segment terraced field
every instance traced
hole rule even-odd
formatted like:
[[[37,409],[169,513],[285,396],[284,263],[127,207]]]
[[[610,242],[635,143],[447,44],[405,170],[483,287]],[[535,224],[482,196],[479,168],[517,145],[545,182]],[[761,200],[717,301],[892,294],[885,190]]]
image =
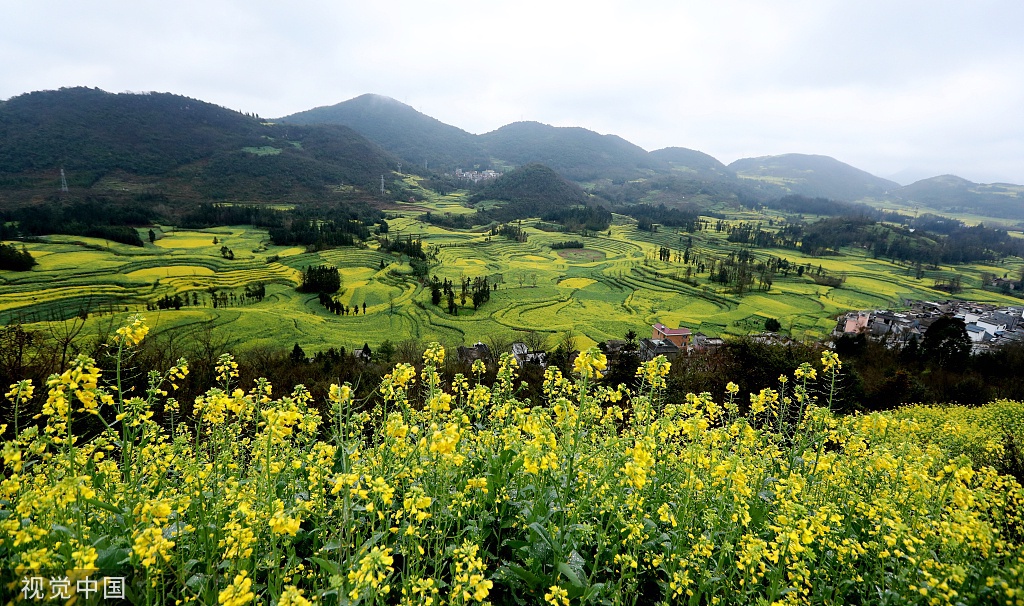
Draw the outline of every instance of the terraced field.
[[[1020,302],[980,288],[980,274],[1013,272],[1022,262],[1018,258],[997,266],[976,265],[930,271],[919,281],[910,269],[869,257],[864,251],[849,250],[841,257],[808,257],[791,250],[749,249],[755,258],[776,256],[846,277],[840,288],[817,285],[808,277],[776,275],[771,291],[752,290],[740,295],[709,282],[707,274],[694,274],[697,287],[685,281],[686,265],[655,260],[660,246],[677,252],[692,238],[692,253],[722,258],[738,249],[717,232],[682,234],[668,228],[652,233],[637,230],[631,220],[617,216],[608,232],[584,238],[584,249],[552,250],[550,244],[565,240],[565,234],[540,230],[534,222],[523,222],[529,240],[522,244],[491,235],[487,229],[447,230],[422,221],[424,207],[436,213],[466,213],[460,194],[397,206],[389,220],[392,237],[418,236],[435,255],[431,273],[454,281],[485,276],[499,287],[479,310],[461,306],[456,316],[430,303],[430,291],[413,279],[407,260],[378,250],[376,245],[311,252],[299,248],[272,246],[265,231],[239,226],[194,231],[159,228],[156,242],[139,248],[94,239],[57,236],[26,245],[40,264],[29,273],[0,272],[0,322],[46,322],[88,312],[93,325],[140,310],[158,330],[214,330],[236,346],[300,344],[307,352],[408,339],[436,340],[453,345],[534,330],[547,334],[552,347],[563,332],[572,329],[582,345],[621,336],[631,329],[644,336],[653,322],[685,326],[712,336],[760,332],[767,317],[779,318],[785,332],[798,339],[817,339],[832,330],[835,316],[847,310],[898,306],[902,299],[945,299],[949,295],[931,288],[936,280],[959,274],[967,288],[961,298],[1004,303]],[[315,295],[297,293],[303,267],[319,264],[337,265],[343,282],[337,296],[346,306],[359,308],[359,315],[335,316],[320,306]],[[177,294],[198,298],[200,304],[176,310],[145,311],[161,298]],[[245,286],[266,283],[267,296],[261,303],[240,303]],[[238,296],[234,303],[213,309],[209,292]],[[234,260],[222,257],[221,246],[232,249]]]

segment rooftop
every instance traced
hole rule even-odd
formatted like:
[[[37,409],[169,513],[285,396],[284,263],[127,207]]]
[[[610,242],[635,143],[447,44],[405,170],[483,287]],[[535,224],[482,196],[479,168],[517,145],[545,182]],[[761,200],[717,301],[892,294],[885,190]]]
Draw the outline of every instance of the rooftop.
[[[671,329],[660,323],[653,324],[653,328],[666,335],[687,335],[691,334],[690,329],[683,327],[675,329]]]

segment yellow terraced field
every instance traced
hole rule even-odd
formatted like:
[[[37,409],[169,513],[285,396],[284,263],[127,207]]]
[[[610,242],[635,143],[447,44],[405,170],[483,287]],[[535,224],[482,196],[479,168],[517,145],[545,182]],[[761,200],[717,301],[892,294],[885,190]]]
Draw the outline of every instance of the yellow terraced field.
[[[213,270],[207,267],[182,265],[171,265],[138,270],[124,274],[129,278],[150,279],[154,278],[188,276],[211,276],[215,274]]]
[[[409,339],[438,340],[453,345],[501,336],[518,339],[525,331],[542,331],[553,345],[561,332],[572,330],[585,344],[623,336],[629,329],[646,336],[652,323],[683,325],[712,336],[745,334],[760,331],[766,318],[778,318],[793,337],[815,339],[830,333],[835,316],[846,311],[899,305],[903,299],[946,299],[948,295],[932,288],[937,279],[960,275],[966,288],[960,298],[1005,303],[1020,302],[995,292],[978,290],[981,273],[1018,273],[1022,260],[930,270],[916,280],[913,269],[870,257],[865,250],[848,250],[841,256],[811,257],[785,249],[749,249],[757,260],[774,256],[811,268],[804,274],[776,275],[770,291],[753,288],[740,295],[710,281],[707,271],[687,277],[685,264],[657,261],[659,247],[666,246],[675,254],[691,239],[693,253],[722,259],[737,248],[715,231],[686,234],[664,228],[656,233],[640,232],[630,218],[616,217],[608,231],[589,237],[537,230],[535,221],[523,221],[528,241],[521,243],[490,235],[489,229],[449,230],[423,222],[422,213],[467,212],[462,193],[443,197],[429,194],[426,200],[388,210],[391,237],[418,236],[431,256],[430,274],[457,284],[464,278],[484,278],[498,286],[487,303],[474,310],[469,299],[456,316],[430,302],[430,288],[415,281],[407,257],[380,252],[374,239],[365,247],[307,252],[303,247],[274,247],[265,231],[239,225],[206,230],[178,230],[170,226],[159,227],[159,240],[140,248],[87,238],[55,237],[26,245],[40,264],[28,273],[0,272],[0,321],[37,321],[76,314],[85,306],[105,313],[144,310],[162,298],[185,292],[201,301],[198,307],[149,312],[157,329],[187,330],[199,323],[231,335],[240,343],[285,346],[298,342],[307,352],[342,345],[348,347]],[[314,295],[296,292],[304,267],[322,264],[338,266],[342,285],[335,297],[348,307],[359,306],[359,315],[338,316],[326,312]],[[209,291],[241,297],[246,286],[266,283],[266,300],[212,308]],[[839,289],[814,283],[810,275],[819,268],[846,279]],[[580,238],[584,249],[551,250],[551,243]],[[734,220],[755,221],[761,216],[748,210]],[[224,259],[220,246],[231,248],[236,259]]]

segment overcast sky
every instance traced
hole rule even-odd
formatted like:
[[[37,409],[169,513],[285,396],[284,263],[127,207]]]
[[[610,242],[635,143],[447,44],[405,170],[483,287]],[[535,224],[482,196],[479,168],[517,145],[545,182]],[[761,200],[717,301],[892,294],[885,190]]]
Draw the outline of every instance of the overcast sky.
[[[796,152],[827,155],[898,182],[950,172],[977,182],[1007,181],[1024,184],[1024,0],[901,0],[601,1],[302,1],[237,0],[113,1],[0,0],[0,100],[34,90],[86,85],[114,92],[148,90],[181,94],[269,118],[343,101],[367,92],[392,96],[431,116],[476,134],[521,119],[616,134],[648,150],[676,145],[701,150],[727,163],[739,158]]]

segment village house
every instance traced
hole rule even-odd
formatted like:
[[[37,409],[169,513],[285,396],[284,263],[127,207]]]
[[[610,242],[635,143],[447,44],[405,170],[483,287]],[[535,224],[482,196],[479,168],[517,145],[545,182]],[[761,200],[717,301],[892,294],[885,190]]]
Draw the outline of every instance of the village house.
[[[709,337],[700,332],[698,332],[693,334],[693,344],[690,349],[691,351],[700,352],[710,351],[718,348],[724,346],[725,343],[723,339],[719,337]]]
[[[901,347],[915,339],[920,341],[929,326],[939,317],[950,316],[964,321],[972,346],[972,352],[977,353],[1014,341],[1024,341],[1024,309],[1017,307],[1001,307],[991,304],[956,301],[948,301],[941,303],[926,301],[905,301],[912,308],[907,312],[896,312],[889,310],[862,311],[850,312],[838,318],[833,337],[863,334],[875,340],[883,341],[890,347]]]
[[[645,338],[640,340],[640,356],[643,361],[649,361],[661,354],[668,358],[672,358],[678,355],[684,350],[673,342],[666,339],[649,339]]]
[[[675,329],[671,329],[660,323],[657,323],[652,326],[652,332],[651,341],[667,341],[672,343],[678,348],[683,348],[689,345],[691,337],[691,331],[687,328],[681,326]]]
[[[459,361],[467,364],[471,364],[475,361],[480,360],[486,363],[491,357],[489,347],[481,342],[478,342],[471,347],[459,346],[457,349],[457,354]]]
[[[544,352],[531,351],[525,343],[521,342],[512,343],[511,350],[519,366],[523,367],[529,364],[536,364],[543,368],[547,368],[546,353]]]

